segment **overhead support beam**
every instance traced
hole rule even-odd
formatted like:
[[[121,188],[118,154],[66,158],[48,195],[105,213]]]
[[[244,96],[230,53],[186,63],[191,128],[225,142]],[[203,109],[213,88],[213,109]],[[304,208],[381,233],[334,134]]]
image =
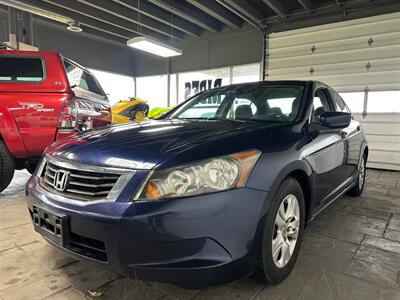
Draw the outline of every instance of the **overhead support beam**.
[[[82,24],[88,27],[117,36],[121,38],[128,39],[135,36],[137,36],[130,31],[115,27],[80,14],[58,7],[36,0],[19,0],[17,1],[10,1],[16,8],[46,17],[46,13],[40,13],[40,11],[45,12],[49,12],[49,18],[53,20],[68,24],[69,21],[74,20],[78,21]],[[61,17],[62,18],[55,18],[51,17],[51,12]],[[19,3],[25,4],[25,7],[23,8],[18,7]],[[31,8],[29,11],[29,6]],[[36,10],[40,10],[39,12]]]
[[[260,28],[260,20],[264,19],[263,18],[263,15],[252,6],[248,1],[238,0],[216,0],[218,3],[222,5],[233,13],[237,15],[247,22],[248,23],[258,28]]]
[[[300,5],[306,10],[308,11],[312,11],[313,10],[313,6],[311,2],[311,0],[297,0]]]
[[[74,9],[65,5],[72,2],[68,1],[58,0],[46,0],[41,1],[33,0],[34,4],[33,5],[37,7],[41,6],[45,10],[57,12],[83,24],[93,28],[92,24],[95,22],[96,26],[102,27],[107,26],[107,31],[118,33],[118,36],[128,39],[141,35],[150,37],[155,39],[159,39],[166,42],[169,38],[164,35],[158,33],[147,29],[148,28],[143,28],[139,31],[137,26],[131,26],[134,24],[131,23],[101,11],[96,11],[85,5],[75,1]],[[120,31],[127,33],[121,36]],[[17,0],[22,1],[30,2],[29,0]],[[46,1],[46,3],[42,2]]]
[[[221,30],[222,24],[218,21],[206,15],[202,12],[196,8],[190,5],[186,1],[164,0],[146,0],[152,3],[157,6],[191,22],[192,23],[197,25],[205,29],[215,33]]]
[[[131,10],[136,11],[140,11],[141,15],[144,15],[172,27],[181,31],[189,35],[196,37],[200,36],[203,29],[197,25],[194,24],[180,17],[174,15],[164,10],[159,9],[159,7],[147,2],[136,0],[111,0],[114,2]]]
[[[235,29],[239,29],[242,25],[242,19],[232,12],[219,4],[214,0],[187,0],[191,5],[195,6],[204,12],[219,20],[230,27]]]
[[[49,10],[47,4],[39,1],[33,0],[22,0],[18,1],[12,0],[0,0],[0,4],[8,5],[9,7],[13,7],[19,10],[31,13],[50,20],[53,22],[64,24],[66,25],[74,19],[65,15],[60,12],[55,12],[54,9]],[[111,41],[116,43],[126,45],[126,40],[130,38],[136,36],[126,31],[119,30],[107,25],[100,22],[83,17],[84,20],[81,19],[82,28],[84,29],[84,34],[88,33],[88,34],[103,38]],[[41,18],[36,21],[41,23]]]
[[[287,17],[288,11],[284,5],[283,6],[283,1],[277,0],[262,0],[265,4],[279,16],[283,18]]]
[[[334,0],[334,1],[337,5],[341,7],[342,5],[343,7],[343,4],[341,0]]]
[[[92,8],[93,13],[97,13],[93,9],[99,10],[127,21],[138,25],[142,27],[178,40],[182,40],[184,35],[182,32],[175,29],[155,20],[148,17],[132,11],[125,8],[119,5],[108,0],[98,0],[94,1],[88,0],[69,0],[67,1],[62,1],[64,5],[73,8],[76,4],[78,2],[82,3]]]

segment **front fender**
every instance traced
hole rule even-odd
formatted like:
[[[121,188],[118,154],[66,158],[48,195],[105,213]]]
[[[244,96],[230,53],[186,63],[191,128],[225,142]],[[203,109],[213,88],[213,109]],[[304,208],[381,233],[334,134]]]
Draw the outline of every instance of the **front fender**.
[[[13,117],[7,108],[3,106],[0,106],[0,133],[2,138],[6,144],[9,150],[14,157],[21,158],[28,157],[29,154],[23,142],[23,140],[20,134],[19,129]]]
[[[361,149],[359,157],[358,168],[359,171],[362,162],[362,158],[364,154],[365,150],[368,146],[368,143],[365,141],[364,140],[361,146]],[[368,160],[368,157],[367,158]]]
[[[304,173],[307,178],[310,189],[310,199],[308,199],[311,204],[314,195],[313,186],[315,186],[313,172],[312,168],[307,161],[296,158],[282,157],[281,153],[274,154],[268,153],[261,156],[254,169],[248,182],[247,186],[256,189],[266,191],[268,196],[265,200],[265,204],[260,214],[260,220],[266,215],[267,211],[270,206],[279,187],[286,178],[295,171]]]
[[[265,191],[271,194],[275,193],[278,188],[284,179],[291,173],[295,171],[300,171],[304,172],[307,176],[311,176],[313,172],[311,167],[307,161],[296,158],[282,157],[282,153],[273,154],[269,153],[270,154],[263,154],[260,158],[252,172],[251,177],[248,182],[248,187]]]

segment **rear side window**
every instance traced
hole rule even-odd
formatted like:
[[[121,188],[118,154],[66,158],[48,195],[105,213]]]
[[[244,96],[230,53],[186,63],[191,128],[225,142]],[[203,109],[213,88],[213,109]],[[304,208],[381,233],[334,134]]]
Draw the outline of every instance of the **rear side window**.
[[[0,82],[12,82],[31,83],[35,83],[40,82],[45,78],[43,62],[41,58],[37,58],[4,56],[0,56]]]
[[[67,74],[68,79],[71,87],[78,87],[83,89],[94,93],[100,95],[104,95],[102,90],[97,82],[93,76],[87,72],[75,65],[70,63],[67,61],[63,61]]]

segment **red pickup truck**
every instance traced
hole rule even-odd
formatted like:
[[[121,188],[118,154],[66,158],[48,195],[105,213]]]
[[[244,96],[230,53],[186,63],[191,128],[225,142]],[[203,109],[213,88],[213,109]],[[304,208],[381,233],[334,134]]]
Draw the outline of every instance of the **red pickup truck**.
[[[15,169],[26,169],[32,173],[36,166],[43,151],[48,145],[57,140],[71,135],[76,132],[105,126],[111,123],[111,109],[106,95],[92,73],[83,67],[57,53],[5,50],[0,50],[0,193],[8,186],[13,177]]]

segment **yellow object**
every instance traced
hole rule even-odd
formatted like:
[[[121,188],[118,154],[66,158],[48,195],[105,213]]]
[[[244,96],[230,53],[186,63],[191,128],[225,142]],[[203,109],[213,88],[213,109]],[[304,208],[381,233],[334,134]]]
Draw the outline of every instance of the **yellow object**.
[[[147,119],[147,114],[149,110],[149,106],[146,101],[141,99],[132,97],[128,100],[122,100],[112,106],[112,123],[122,123],[134,121],[135,122],[139,122],[143,121]]]

